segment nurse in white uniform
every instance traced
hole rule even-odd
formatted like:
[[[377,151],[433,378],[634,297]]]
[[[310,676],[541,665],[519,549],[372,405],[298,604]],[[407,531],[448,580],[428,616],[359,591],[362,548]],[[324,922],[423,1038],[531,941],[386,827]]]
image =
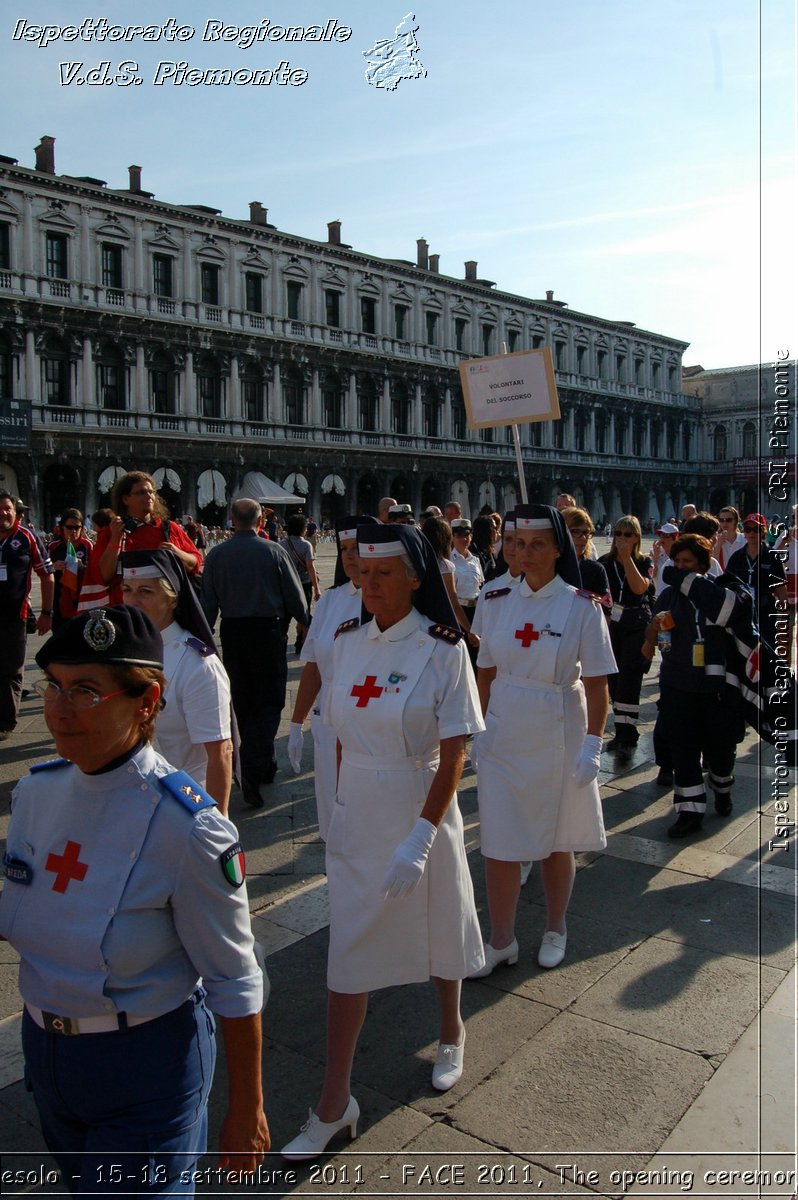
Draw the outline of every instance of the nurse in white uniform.
[[[216,650],[212,634],[184,568],[167,549],[133,551],[122,554],[124,604],[143,610],[162,634],[167,689],[157,726],[155,749],[176,767],[187,772],[209,792],[223,814],[227,813],[232,780],[233,752],[229,679]]]
[[[350,1088],[352,1064],[370,990],[433,978],[441,1010],[440,1043],[432,1081],[437,1090],[448,1090],[462,1075],[465,1029],[460,1014],[460,980],[483,965],[482,949],[456,796],[467,735],[484,729],[473,677],[430,544],[414,527],[395,525],[362,527],[358,532],[364,623],[355,629],[347,622],[339,629],[335,644],[332,679],[324,716],[333,726],[342,750],[338,788],[327,840],[330,917],[328,988],[327,1061],[321,1099],[298,1136],[281,1151],[285,1157],[296,1160],[317,1157],[337,1131],[347,1128],[354,1137],[360,1110]]]
[[[566,949],[566,914],[575,875],[574,851],[599,850],[606,845],[597,779],[608,703],[607,675],[616,669],[605,620],[589,594],[580,592],[578,567],[572,542],[560,513],[546,505],[522,505],[515,509],[515,551],[524,580],[509,591],[493,588],[494,598],[485,600],[481,634],[478,683],[487,729],[478,740],[478,779],[482,853],[485,861],[491,936],[485,947],[486,964],[472,978],[489,974],[500,962],[515,963],[519,952],[513,929],[520,885],[519,860],[540,860],[547,907],[547,924],[537,961],[547,969],[561,963]]]
[[[359,626],[361,613],[360,571],[357,547],[357,527],[367,523],[377,524],[376,518],[348,515],[337,519],[335,533],[338,550],[333,587],[324,593],[318,603],[299,656],[305,664],[297,692],[288,738],[288,757],[295,774],[300,774],[302,768],[303,724],[312,709],[311,723],[314,745],[314,777],[319,833],[326,840],[337,784],[336,734],[330,725],[325,724],[321,716],[328,688],[326,684],[331,675],[335,633],[341,624],[352,621]]]

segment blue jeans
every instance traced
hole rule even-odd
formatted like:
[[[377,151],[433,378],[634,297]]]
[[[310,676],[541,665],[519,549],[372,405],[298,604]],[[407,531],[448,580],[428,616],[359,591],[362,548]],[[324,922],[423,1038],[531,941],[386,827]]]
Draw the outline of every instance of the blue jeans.
[[[24,1011],[22,1037],[27,1083],[38,1108],[45,1141],[60,1169],[65,1184],[74,1195],[195,1195],[191,1174],[207,1145],[207,1106],[215,1063],[215,1029],[212,1015],[205,1008],[201,992],[177,1009],[152,1021],[123,1031],[71,1036],[43,1031]]]

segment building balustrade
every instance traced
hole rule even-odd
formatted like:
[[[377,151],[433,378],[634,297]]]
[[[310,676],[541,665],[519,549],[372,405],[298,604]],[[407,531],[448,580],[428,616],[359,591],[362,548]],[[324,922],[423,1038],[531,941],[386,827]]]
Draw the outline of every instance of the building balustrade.
[[[33,408],[33,427],[77,425],[87,429],[122,429],[139,432],[168,431],[182,438],[195,438],[204,434],[235,443],[244,442],[254,438],[274,442],[303,442],[313,447],[338,446],[363,447],[428,456],[504,462],[514,459],[514,447],[510,441],[484,441],[475,430],[465,437],[436,437],[420,434],[298,425],[281,422],[248,421],[240,417],[216,418],[135,411],[111,411],[89,407],[73,407],[35,404]],[[554,464],[584,470],[632,470],[656,476],[662,469],[659,461],[643,460],[631,453],[605,453],[547,446],[531,446],[522,442],[522,458],[528,464],[544,465]],[[731,469],[727,464],[703,463],[700,468],[707,474],[718,475]]]

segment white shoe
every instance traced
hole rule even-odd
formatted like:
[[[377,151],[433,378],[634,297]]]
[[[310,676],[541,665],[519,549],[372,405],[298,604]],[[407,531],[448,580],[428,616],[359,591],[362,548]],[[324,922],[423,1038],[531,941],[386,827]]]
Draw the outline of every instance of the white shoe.
[[[548,931],[544,933],[538,955],[538,963],[542,968],[550,969],[559,965],[563,960],[565,956],[567,940],[567,934],[561,934],[554,931]]]
[[[467,977],[470,979],[476,979],[489,976],[498,964],[505,963],[509,966],[517,964],[519,953],[517,938],[506,946],[497,950],[489,943],[484,943],[483,948],[485,959],[485,965]]]
[[[462,1075],[464,1054],[465,1034],[464,1030],[462,1039],[459,1045],[440,1043],[437,1054],[432,1074],[432,1086],[439,1091],[448,1091],[458,1082]]]
[[[520,880],[521,886],[524,886],[528,881],[533,865],[533,861],[528,861],[520,862]]]
[[[285,1146],[280,1152],[283,1158],[292,1161],[301,1161],[313,1159],[323,1153],[330,1140],[341,1130],[348,1126],[351,1139],[355,1139],[360,1111],[357,1101],[351,1094],[345,1110],[339,1120],[328,1123],[322,1122],[314,1112],[310,1109],[308,1120],[301,1128],[300,1134]]]

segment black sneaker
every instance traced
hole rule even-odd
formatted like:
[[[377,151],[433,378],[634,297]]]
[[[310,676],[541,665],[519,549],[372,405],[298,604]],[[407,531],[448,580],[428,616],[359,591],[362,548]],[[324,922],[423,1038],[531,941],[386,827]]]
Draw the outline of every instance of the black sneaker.
[[[256,808],[263,808],[263,799],[260,793],[259,786],[256,782],[247,779],[243,779],[241,783],[241,790],[245,803],[251,807]]]
[[[620,743],[615,749],[614,753],[620,762],[629,762],[633,757],[635,748],[635,744],[625,743]]]
[[[714,802],[715,811],[718,816],[725,817],[731,814],[733,806],[732,798],[729,793],[717,793],[716,791]]]
[[[681,811],[678,816],[674,824],[668,828],[667,833],[670,838],[679,839],[688,837],[701,830],[703,821],[703,814],[689,811]]]
[[[674,778],[672,770],[664,767],[661,767],[656,778],[656,783],[661,786],[668,787],[672,787]]]

